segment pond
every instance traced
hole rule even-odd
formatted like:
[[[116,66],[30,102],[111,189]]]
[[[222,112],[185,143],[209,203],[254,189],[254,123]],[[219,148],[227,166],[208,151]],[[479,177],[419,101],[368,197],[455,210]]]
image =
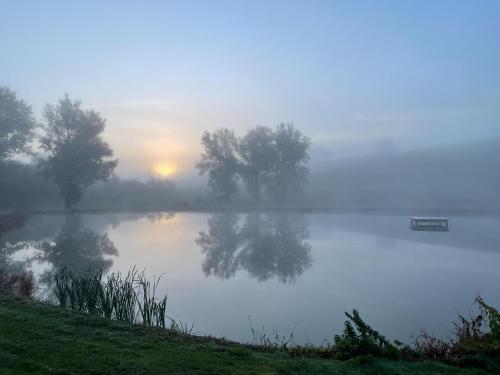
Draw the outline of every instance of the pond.
[[[4,234],[0,240],[0,269],[31,269],[42,283],[48,270],[64,265],[77,271],[99,266],[107,273],[118,271],[126,272],[132,265],[144,270],[149,277],[161,275],[160,294],[168,293],[167,311],[169,316],[194,325],[194,332],[248,342],[254,340],[249,326],[286,336],[293,331],[296,342],[321,344],[343,329],[344,311],[358,309],[367,322],[390,338],[410,342],[412,333],[417,334],[422,329],[441,337],[449,336],[457,311],[465,314],[474,308],[473,302],[478,293],[493,306],[500,307],[500,217],[450,217],[450,232],[414,232],[409,229],[408,217],[359,215],[268,213],[235,214],[155,213],[109,213],[70,215],[38,215],[30,217],[24,224]]]

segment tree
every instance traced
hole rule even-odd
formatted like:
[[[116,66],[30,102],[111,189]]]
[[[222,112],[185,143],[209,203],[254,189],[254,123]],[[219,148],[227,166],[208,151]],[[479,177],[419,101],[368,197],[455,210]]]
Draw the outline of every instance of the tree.
[[[308,170],[307,163],[309,159],[308,150],[311,144],[310,139],[302,135],[291,123],[278,125],[274,133],[274,161],[270,175],[267,182],[269,191],[276,201],[281,204],[289,204],[294,202],[303,189],[308,180]]]
[[[80,201],[82,194],[82,190],[99,180],[107,180],[117,164],[117,160],[112,160],[113,152],[107,143],[103,140],[101,135],[105,127],[105,121],[97,112],[90,110],[83,110],[79,101],[72,101],[66,94],[57,105],[46,104],[44,115],[46,122],[44,127],[45,135],[40,138],[40,147],[48,154],[47,159],[41,160],[41,167],[46,178],[53,178],[59,189],[60,194],[65,197],[65,209],[69,208]]]
[[[273,142],[273,132],[269,127],[257,126],[256,128],[249,130],[245,136],[240,140],[239,147],[239,153],[242,160],[239,170],[249,192],[253,197],[257,206],[260,205],[261,190],[261,186],[266,183],[270,176],[275,158],[275,150]]]
[[[238,162],[236,153],[237,149],[237,140],[233,132],[225,128],[222,128],[213,133],[205,132],[202,138],[202,143],[203,151],[200,161],[195,165],[199,170],[200,175],[208,172],[208,184],[215,199],[220,203],[230,201],[238,192]]]
[[[31,107],[25,101],[18,99],[15,92],[4,86],[0,86],[0,163],[9,159],[14,155],[20,153],[28,153],[30,150],[30,143],[33,137],[33,130],[36,124],[33,115]]]
[[[308,172],[307,161],[309,160],[308,151],[311,143],[309,138],[304,136],[290,124],[279,124],[274,131],[268,127],[258,126],[248,131],[245,136],[237,140],[233,132],[227,129],[221,129],[215,133],[205,132],[202,138],[202,143],[204,150],[201,160],[197,165],[201,175],[206,172],[210,174],[208,184],[218,201],[227,201],[238,193],[238,179],[242,179],[249,193],[254,199],[256,205],[260,206],[261,194],[264,187],[273,196],[276,202],[283,205],[292,203],[303,189],[308,179]]]

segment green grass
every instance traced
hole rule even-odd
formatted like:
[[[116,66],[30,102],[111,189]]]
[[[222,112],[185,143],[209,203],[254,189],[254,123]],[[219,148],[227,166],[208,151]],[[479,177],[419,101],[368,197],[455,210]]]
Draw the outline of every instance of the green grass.
[[[258,353],[243,345],[205,337],[187,336],[164,329],[132,325],[90,316],[39,303],[29,302],[0,295],[0,374],[197,374],[285,374],[289,373],[306,374],[316,373],[327,374],[484,374],[480,371],[465,370],[430,362],[400,362],[361,357],[345,362],[319,359],[292,358],[282,353]]]

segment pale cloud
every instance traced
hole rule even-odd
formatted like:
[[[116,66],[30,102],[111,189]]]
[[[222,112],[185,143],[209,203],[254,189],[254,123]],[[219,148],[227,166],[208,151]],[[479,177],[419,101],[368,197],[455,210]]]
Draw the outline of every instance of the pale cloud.
[[[111,103],[99,103],[88,105],[83,106],[84,108],[91,109],[115,109],[125,108],[136,109],[142,108],[146,109],[157,108],[161,109],[170,107],[176,104],[176,100],[172,99],[155,99],[153,100],[135,100]]]

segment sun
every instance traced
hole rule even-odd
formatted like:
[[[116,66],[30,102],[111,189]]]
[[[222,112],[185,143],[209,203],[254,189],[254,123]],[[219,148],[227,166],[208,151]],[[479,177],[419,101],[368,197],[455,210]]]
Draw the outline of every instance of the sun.
[[[177,170],[174,164],[167,162],[158,162],[158,163],[154,165],[153,169],[154,173],[160,177],[169,177],[173,175],[176,171]]]

